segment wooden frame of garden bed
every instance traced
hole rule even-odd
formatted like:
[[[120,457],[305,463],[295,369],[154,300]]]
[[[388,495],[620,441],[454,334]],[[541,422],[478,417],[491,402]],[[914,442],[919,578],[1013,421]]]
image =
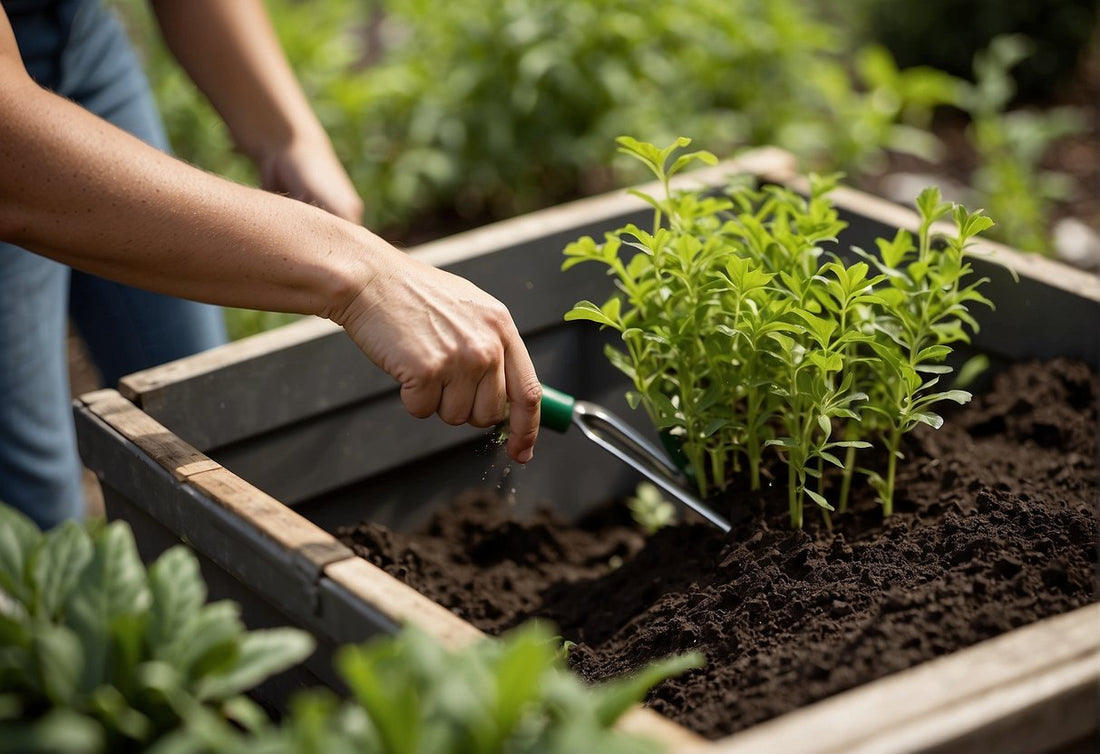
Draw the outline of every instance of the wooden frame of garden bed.
[[[338,684],[328,668],[333,648],[414,622],[452,646],[481,636],[477,629],[350,552],[328,530],[345,520],[350,499],[374,520],[407,527],[465,487],[486,483],[484,464],[471,463],[471,450],[484,432],[414,420],[404,412],[391,379],[370,365],[336,326],[310,319],[123,379],[120,387],[82,395],[75,407],[82,456],[101,482],[109,515],[129,519],[147,559],[182,538],[199,553],[213,595],[238,599],[251,626],[293,622],[317,635],[321,649],[304,667],[268,685],[274,700],[301,684]],[[1044,751],[1081,739],[1099,728],[1100,606],[1094,605],[1029,626],[826,700],[716,742],[708,742],[655,714],[638,708],[623,724],[667,742],[673,751],[801,751],[805,752]],[[585,233],[596,235],[629,221],[645,223],[650,211],[638,200],[618,191],[510,220],[416,248],[410,253],[472,279],[509,305],[545,382],[624,411],[617,375],[585,354],[598,353],[600,342],[590,329],[562,326],[561,315],[576,299],[602,296],[607,280],[599,273],[563,276],[558,270],[564,244]],[[991,279],[992,297],[1017,304],[984,316],[978,346],[1006,359],[1066,355],[1100,365],[1100,280],[1049,261],[986,243],[989,259],[974,262]],[[524,485],[553,500],[564,483],[586,490],[582,507],[628,489],[637,479],[612,459],[595,457],[582,441],[543,434],[535,461],[522,471]],[[916,224],[913,212],[847,188],[833,196],[858,238]],[[764,180],[802,187],[789,154],[761,149],[735,161],[677,178],[685,185],[719,185],[733,172],[752,172]],[[418,464],[447,472],[408,474]],[[1001,264],[1019,271],[1016,284]],[[578,474],[554,473],[565,463]]]

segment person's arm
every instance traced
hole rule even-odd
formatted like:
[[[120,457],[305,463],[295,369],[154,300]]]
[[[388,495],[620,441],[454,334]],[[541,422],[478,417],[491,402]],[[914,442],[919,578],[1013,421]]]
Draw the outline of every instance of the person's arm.
[[[364,206],[333,150],[331,143],[308,103],[281,48],[262,0],[150,0],[167,47],[225,121],[238,148],[252,159],[258,167],[263,187],[319,206],[349,220],[360,223]]]
[[[89,272],[163,293],[225,305],[320,315],[340,323],[370,359],[400,382],[402,400],[411,414],[422,417],[437,413],[446,422],[493,426],[510,410],[509,455],[523,463],[530,458],[538,431],[540,386],[526,349],[505,306],[469,282],[413,259],[363,228],[305,203],[223,180],[165,155],[66,100],[37,86],[25,72],[7,17],[0,8],[0,238]]]

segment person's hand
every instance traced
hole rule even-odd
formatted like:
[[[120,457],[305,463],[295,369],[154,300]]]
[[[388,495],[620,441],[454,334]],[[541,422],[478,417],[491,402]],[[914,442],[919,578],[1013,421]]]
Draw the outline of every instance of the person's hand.
[[[320,136],[313,139],[297,139],[256,159],[262,188],[320,207],[337,216],[358,224],[362,222],[364,205],[346,172],[336,156],[327,138]]]
[[[401,400],[410,413],[422,419],[436,412],[443,421],[453,425],[467,423],[479,427],[491,427],[508,418],[509,428],[507,450],[512,459],[524,464],[531,459],[539,428],[541,386],[525,346],[506,307],[465,279],[420,262],[389,246],[377,253],[389,256],[381,273],[360,291],[338,319],[363,352],[401,384]]]

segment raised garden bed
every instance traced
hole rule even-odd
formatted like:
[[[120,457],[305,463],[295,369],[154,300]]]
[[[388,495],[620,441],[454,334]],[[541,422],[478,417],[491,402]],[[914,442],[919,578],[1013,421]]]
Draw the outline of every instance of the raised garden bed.
[[[517,517],[548,501],[569,519],[631,492],[638,478],[576,436],[543,436],[534,462],[522,470],[507,466],[479,431],[413,420],[404,413],[390,379],[370,366],[340,332],[322,321],[305,322],[128,378],[120,388],[85,395],[77,408],[82,453],[104,487],[108,513],[129,518],[149,555],[182,537],[206,558],[215,588],[242,601],[253,624],[290,621],[313,630],[327,649],[413,619],[451,642],[479,635],[476,628],[359,557],[332,532],[366,519],[396,531],[413,531],[471,487],[513,492]],[[952,605],[941,622],[943,637],[957,624],[975,626],[974,641],[1011,628],[998,637],[889,676],[885,673],[952,651],[935,636],[921,635],[871,675],[886,677],[756,725],[750,724],[783,710],[765,702],[766,712],[725,711],[738,720],[708,733],[737,732],[709,745],[682,727],[641,711],[627,724],[647,727],[679,750],[792,750],[786,741],[803,751],[1044,750],[1086,738],[1097,726],[1098,606],[1079,607],[1083,586],[1074,575],[1074,594],[1060,598],[1057,583],[1034,615],[1064,614],[1021,627],[1031,617],[1003,617],[991,609],[985,619],[965,621]],[[602,335],[560,322],[562,313],[580,298],[599,298],[606,282],[598,271],[558,273],[563,245],[579,236],[645,220],[648,212],[638,201],[617,193],[538,213],[424,246],[413,252],[475,280],[510,305],[544,381],[627,415],[621,378],[602,359]],[[978,346],[1000,367],[1019,359],[1069,357],[1094,367],[1100,360],[1100,282],[1055,264],[990,245],[996,260],[1013,266],[1022,276],[1018,284],[998,265],[979,263],[1001,307],[983,317]],[[793,578],[812,566],[822,589],[873,547],[851,532],[840,545],[775,528],[769,537],[787,554],[765,557],[749,534],[738,534],[739,549],[684,526],[657,537],[657,543],[689,535],[701,569],[706,555],[730,546],[721,574],[730,617],[742,621],[784,608],[782,587],[805,604],[824,598],[814,583]],[[895,562],[882,564],[879,621],[834,608],[853,645],[852,659],[876,653],[873,636],[921,602],[902,579],[942,584],[941,597],[961,592],[950,570],[915,577]],[[996,465],[973,472],[956,469],[957,481],[971,475],[992,491],[974,502],[944,496],[942,477],[916,481],[932,486],[962,552],[964,531],[982,517],[965,514],[973,506],[1017,524],[1009,493],[996,490]],[[867,246],[887,229],[914,222],[911,212],[854,192],[833,195],[851,225],[844,242]],[[792,707],[861,681],[836,668],[850,656],[823,650],[814,664],[802,658],[784,661],[811,675]],[[733,164],[684,176],[684,181],[718,184],[733,170],[749,170],[764,180],[799,184],[784,154],[763,150]],[[923,567],[922,548],[940,549],[936,526],[905,510],[885,534]],[[736,563],[756,562],[763,573],[785,574],[771,594],[733,596],[732,588],[753,589]],[[969,547],[995,574],[992,596],[1018,575],[1011,558],[988,555],[992,544]],[[330,681],[324,650],[289,685]],[[919,443],[971,442],[963,427],[984,421],[962,418],[956,431],[919,437]],[[774,645],[811,645],[809,627],[786,624],[787,637],[770,637]],[[1085,499],[1032,517],[1089,525],[1072,513]],[[629,562],[604,580],[626,580],[641,592],[650,587]],[[614,668],[583,649],[577,654],[583,668],[594,676]],[[1028,472],[1029,496],[1062,487]],[[623,555],[638,547],[638,535],[623,531]],[[693,558],[679,557],[679,577],[686,577]],[[666,686],[655,705],[664,710],[673,691]],[[1060,569],[1051,558],[1045,566],[1053,580]],[[698,628],[684,628],[667,649]],[[847,598],[829,594],[828,610]],[[1043,552],[1034,542],[1024,552]]]
[[[756,507],[766,496],[770,516],[756,510],[726,535],[699,522],[667,527],[648,540],[621,504],[601,509],[575,525],[550,513],[518,522],[504,494],[475,493],[438,512],[427,528],[409,535],[369,522],[337,531],[354,551],[491,634],[535,616],[553,621],[563,636],[578,643],[571,656],[574,667],[593,680],[630,671],[667,654],[701,649],[710,660],[705,670],[663,683],[650,702],[653,708],[711,739],[725,736],[858,685],[1094,601],[1098,530],[1093,504],[1097,492],[1096,375],[1082,362],[1023,363],[1000,375],[994,388],[952,417],[941,430],[919,430],[906,449],[907,462],[897,484],[904,493],[893,517],[883,525],[880,508],[866,494],[847,517],[835,517],[832,533],[817,524],[795,533],[786,521],[784,491],[773,487],[769,496],[736,489],[729,496]]]

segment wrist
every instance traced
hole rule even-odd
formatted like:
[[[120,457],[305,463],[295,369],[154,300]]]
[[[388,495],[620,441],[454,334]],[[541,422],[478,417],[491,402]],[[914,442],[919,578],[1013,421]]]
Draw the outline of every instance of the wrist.
[[[283,123],[281,124],[270,124],[260,133],[235,139],[239,150],[244,154],[261,170],[265,164],[281,160],[295,153],[315,154],[320,150],[332,153],[331,142],[320,124],[299,124]]]
[[[338,224],[346,231],[346,244],[325,255],[325,270],[320,298],[322,305],[317,315],[346,327],[348,323],[369,301],[379,279],[384,276],[391,265],[386,262],[390,255],[402,254],[366,228],[338,220]]]

